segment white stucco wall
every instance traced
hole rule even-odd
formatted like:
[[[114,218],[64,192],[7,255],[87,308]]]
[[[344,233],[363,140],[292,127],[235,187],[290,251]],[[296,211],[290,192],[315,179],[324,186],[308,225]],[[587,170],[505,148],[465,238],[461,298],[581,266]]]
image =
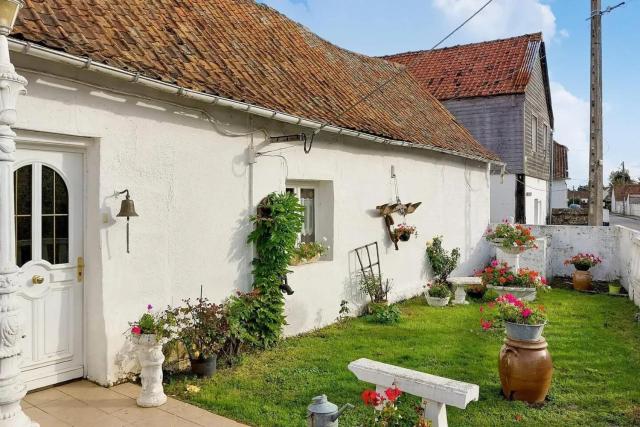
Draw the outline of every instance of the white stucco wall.
[[[333,260],[293,268],[290,283],[297,293],[287,299],[288,335],[329,324],[336,318],[342,298],[353,302],[352,308],[361,301],[351,280],[356,266],[352,248],[374,241],[379,241],[383,274],[393,280],[393,299],[416,295],[428,277],[424,260],[425,242],[435,235],[445,235],[445,246],[462,248],[464,264],[459,271],[466,275],[489,255],[481,236],[489,220],[489,175],[485,164],[421,150],[394,148],[338,135],[319,134],[310,154],[304,155],[301,145],[269,154],[283,157],[258,157],[252,168],[247,162],[250,137],[226,137],[194,111],[162,102],[112,93],[67,80],[44,76],[20,70],[30,81],[28,96],[20,98],[18,128],[46,133],[90,137],[87,151],[85,229],[85,336],[86,370],[89,378],[105,385],[117,381],[130,365],[130,350],[123,334],[131,320],[136,319],[150,302],[157,307],[179,303],[182,298],[199,296],[201,285],[205,296],[220,302],[237,289],[249,290],[252,249],[245,243],[250,227],[247,219],[260,199],[272,191],[283,191],[286,179],[331,181],[333,192]],[[424,203],[406,222],[418,226],[419,237],[401,245],[400,251],[393,250],[380,217],[374,211],[376,205],[393,201],[393,186],[390,177],[391,164],[396,168],[402,200]],[[208,109],[224,128],[244,133],[251,128],[265,128],[273,135],[300,132],[300,128],[290,127],[219,108]],[[111,195],[124,188],[129,188],[140,216],[131,222],[131,255],[125,252],[125,221],[115,218],[120,202]],[[101,77],[74,70],[60,69],[65,74],[115,85]],[[16,55],[16,61],[30,68],[42,66]],[[118,84],[119,89],[130,91],[136,87]],[[264,137],[258,132],[253,139],[258,145]],[[61,67],[51,66],[46,68],[51,73]],[[257,147],[265,151],[278,147]]]
[[[553,180],[552,183],[551,208],[568,208],[568,188],[567,184],[565,180]]]
[[[527,224],[540,225],[546,224],[548,201],[548,181],[528,176],[525,176],[525,208],[526,222]]]
[[[512,174],[506,174],[502,176],[499,174],[491,174],[491,223],[498,223],[506,219],[515,217],[515,207],[516,175]]]
[[[619,271],[622,285],[627,289],[630,298],[640,307],[640,232],[621,226],[615,226],[618,237],[618,245],[617,250],[619,265]]]

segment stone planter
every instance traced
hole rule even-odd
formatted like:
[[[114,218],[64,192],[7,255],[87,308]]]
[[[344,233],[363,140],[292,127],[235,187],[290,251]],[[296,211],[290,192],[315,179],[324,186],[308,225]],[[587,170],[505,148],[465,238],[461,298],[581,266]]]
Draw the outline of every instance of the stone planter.
[[[320,260],[321,256],[319,254],[309,259],[305,258],[292,258],[290,262],[291,267],[292,266],[297,266],[307,264],[314,263]]]
[[[592,276],[589,271],[575,270],[572,277],[573,279],[573,289],[581,291],[587,291],[592,290]]]
[[[429,296],[428,292],[425,292],[425,296],[428,304],[430,306],[439,307],[443,307],[447,306],[450,300],[450,297],[442,298],[433,297]]]
[[[518,324],[510,322],[505,322],[505,328],[506,334],[508,338],[520,341],[537,341],[541,338],[544,328],[546,324],[536,325],[532,325]]]
[[[506,338],[499,356],[499,371],[503,394],[507,399],[524,401],[530,403],[539,403],[544,402],[551,384],[553,369],[551,356],[547,349],[547,341],[543,338],[537,341],[522,341]]]
[[[491,285],[487,285],[487,289],[493,290],[501,296],[508,294],[511,294],[520,299],[524,301],[530,302],[535,300],[537,296],[537,288],[510,287],[498,286]]]
[[[135,344],[137,356],[142,369],[140,374],[142,385],[141,393],[137,400],[138,406],[145,407],[154,407],[162,405],[167,401],[167,397],[164,392],[162,382],[163,377],[162,366],[165,358],[162,349],[162,342],[157,340],[155,334],[143,334],[141,335],[132,335],[131,340]]]

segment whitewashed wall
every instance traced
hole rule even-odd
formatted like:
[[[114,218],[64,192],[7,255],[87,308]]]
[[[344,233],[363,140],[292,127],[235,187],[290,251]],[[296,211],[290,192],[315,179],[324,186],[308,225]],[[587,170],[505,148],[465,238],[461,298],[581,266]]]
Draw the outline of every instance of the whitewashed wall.
[[[618,244],[617,251],[619,262],[619,271],[623,286],[627,289],[629,296],[636,304],[640,306],[640,232],[635,231],[626,227],[621,226],[617,226]]]
[[[394,281],[393,298],[417,295],[427,278],[424,256],[425,242],[435,235],[444,234],[446,247],[460,246],[465,263],[459,271],[470,272],[473,265],[482,264],[489,253],[481,237],[489,218],[489,177],[485,164],[419,150],[392,148],[350,138],[320,134],[308,156],[300,146],[268,154],[282,157],[258,157],[252,167],[247,162],[251,137],[226,137],[195,111],[162,102],[109,92],[67,80],[21,71],[29,80],[29,95],[20,99],[18,128],[47,133],[88,137],[92,141],[86,155],[85,318],[86,369],[89,378],[105,385],[115,382],[130,368],[131,356],[124,334],[129,322],[137,318],[149,302],[157,307],[179,303],[182,298],[199,296],[202,285],[204,295],[219,302],[237,290],[249,290],[252,249],[245,243],[250,227],[247,219],[260,199],[270,192],[283,190],[287,179],[332,181],[333,188],[333,260],[293,268],[291,283],[297,293],[287,299],[288,335],[329,324],[336,318],[342,298],[353,302],[352,309],[361,301],[352,282],[355,265],[352,248],[377,240],[380,244],[383,274]],[[423,205],[406,220],[419,228],[419,238],[402,244],[399,252],[392,249],[381,218],[374,214],[375,205],[393,201],[390,167],[394,164],[403,201],[423,201]],[[208,109],[226,128],[239,132],[265,127],[272,135],[302,131],[228,110]],[[111,81],[99,76],[15,56],[16,62],[24,67],[37,68],[131,91],[136,87]],[[140,216],[131,222],[131,255],[125,252],[125,221],[115,218],[120,202],[112,196],[114,191],[129,188]],[[260,146],[263,136],[256,132],[254,142],[261,151],[277,148]]]
[[[548,200],[548,181],[527,176],[525,178],[525,208],[526,222],[529,224],[541,225],[546,223]]]
[[[568,208],[568,188],[566,180],[553,180],[552,183],[551,208]]]
[[[506,174],[502,176],[499,174],[492,174],[491,177],[491,223],[498,223],[506,219],[515,217],[515,206],[516,175],[512,174]]]

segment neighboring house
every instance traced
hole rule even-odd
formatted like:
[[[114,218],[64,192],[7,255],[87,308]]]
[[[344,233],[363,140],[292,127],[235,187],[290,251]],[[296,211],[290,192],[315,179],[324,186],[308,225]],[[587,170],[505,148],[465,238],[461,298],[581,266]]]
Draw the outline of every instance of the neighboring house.
[[[568,195],[569,203],[579,204],[583,207],[587,207],[590,195],[588,190],[569,190]]]
[[[640,216],[640,184],[622,184],[622,185],[614,185],[611,193],[611,212],[626,215]]]
[[[551,208],[568,208],[568,189],[567,180],[569,179],[568,166],[568,148],[565,146],[554,141],[553,144],[553,175],[551,199]]]
[[[23,371],[30,389],[84,376],[104,385],[120,380],[131,367],[131,348],[123,333],[150,303],[161,308],[201,294],[219,303],[237,290],[250,290],[253,250],[246,242],[256,205],[267,193],[289,191],[299,195],[306,206],[304,241],[326,241],[330,249],[321,262],[291,268],[290,283],[296,293],[286,299],[287,334],[299,333],[334,322],[344,298],[357,309],[364,301],[354,281],[359,269],[353,249],[372,242],[379,242],[383,276],[393,281],[391,300],[418,295],[428,278],[424,254],[426,239],[443,234],[447,248],[462,248],[461,274],[470,274],[482,253],[482,235],[490,219],[490,168],[501,160],[472,137],[441,104],[409,75],[390,62],[353,53],[328,43],[271,8],[246,0],[155,2],[151,8],[140,2],[105,3],[82,0],[27,0],[9,44],[17,70],[29,80],[29,94],[19,99],[15,172],[17,252],[23,283],[20,300],[26,320]],[[421,233],[395,251],[375,206],[395,201],[399,193],[404,202],[422,202],[422,206],[405,219]],[[117,216],[122,198],[114,194],[128,188],[139,217],[131,218],[130,253],[126,253],[126,220]],[[304,133],[308,136],[306,155],[301,142],[270,143],[270,137]],[[41,285],[31,284],[33,275],[47,277]],[[384,90],[368,96],[385,80],[390,81]],[[330,124],[312,138],[321,123]],[[541,126],[548,116],[540,111]]]
[[[406,65],[420,83],[445,105],[454,115],[484,146],[498,154],[506,164],[506,172],[496,171],[492,174],[491,209],[491,218],[494,223],[513,216],[518,222],[534,224],[545,224],[550,201],[549,192],[551,185],[551,152],[552,130],[554,125],[544,41],[540,32],[506,39],[457,46],[434,50],[403,53],[384,57],[385,59]]]

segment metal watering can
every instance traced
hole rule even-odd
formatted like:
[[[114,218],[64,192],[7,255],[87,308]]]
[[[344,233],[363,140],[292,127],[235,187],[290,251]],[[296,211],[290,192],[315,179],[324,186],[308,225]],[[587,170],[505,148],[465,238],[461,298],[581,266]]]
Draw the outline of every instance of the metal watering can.
[[[328,401],[326,395],[321,395],[313,398],[312,403],[308,407],[307,415],[308,427],[338,427],[338,419],[342,414],[345,409],[354,407],[350,404],[343,405],[339,410],[338,406]]]

